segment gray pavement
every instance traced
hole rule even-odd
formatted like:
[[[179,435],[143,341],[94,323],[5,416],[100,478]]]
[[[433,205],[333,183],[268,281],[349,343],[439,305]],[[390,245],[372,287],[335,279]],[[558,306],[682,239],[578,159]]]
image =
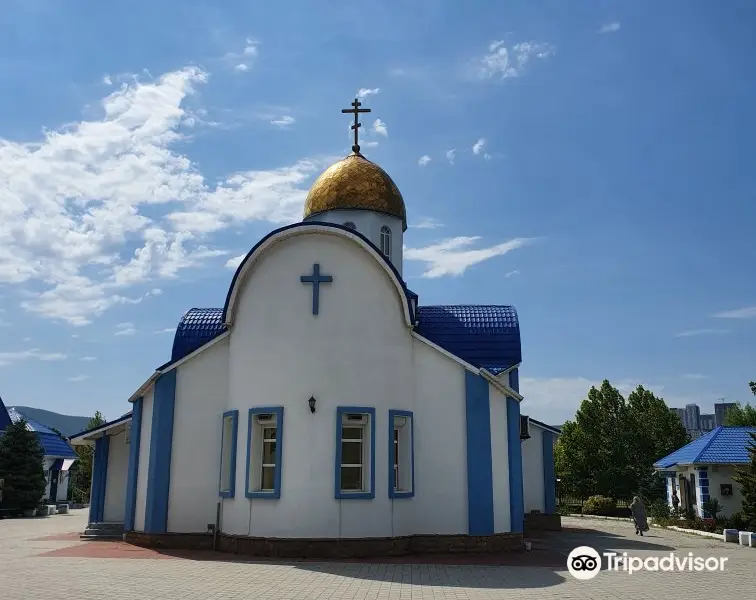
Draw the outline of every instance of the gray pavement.
[[[97,542],[79,542],[71,532],[80,532],[86,524],[86,511],[75,511],[71,514],[35,519],[0,520],[0,600],[185,600],[248,599],[261,600],[444,599],[467,600],[485,599],[640,600],[704,600],[712,597],[753,598],[756,587],[756,550],[680,533],[655,529],[642,538],[635,536],[631,523],[574,518],[564,518],[565,532],[532,537],[533,551],[508,566],[452,565],[446,557],[435,564],[315,563],[243,562],[224,554],[212,560],[141,553],[126,545]],[[603,571],[590,581],[577,581],[559,563],[577,545],[589,545],[600,551],[627,552],[634,557],[663,556],[668,554],[727,557],[724,573],[692,572],[640,572],[633,574]]]

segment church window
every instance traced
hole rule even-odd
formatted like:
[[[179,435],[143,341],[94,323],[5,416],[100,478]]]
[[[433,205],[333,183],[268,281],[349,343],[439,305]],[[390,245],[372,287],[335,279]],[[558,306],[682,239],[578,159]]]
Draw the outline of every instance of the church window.
[[[374,497],[374,458],[375,408],[339,407],[337,411],[337,438],[335,474],[336,482],[335,488],[336,498],[342,498],[369,499]]]
[[[238,410],[233,410],[224,413],[222,419],[221,446],[221,458],[219,490],[220,496],[233,498],[235,493],[236,456],[238,421]]]
[[[250,498],[280,498],[281,492],[281,469],[283,418],[283,407],[258,407],[249,410],[246,487],[246,496]]]
[[[389,497],[393,498],[414,497],[414,442],[413,413],[409,411],[395,410],[389,410]]]
[[[343,225],[348,228],[352,230],[356,230],[356,226],[354,222],[350,221],[348,221],[343,224]]]
[[[389,227],[383,226],[380,231],[380,249],[386,258],[391,259],[391,231]]]

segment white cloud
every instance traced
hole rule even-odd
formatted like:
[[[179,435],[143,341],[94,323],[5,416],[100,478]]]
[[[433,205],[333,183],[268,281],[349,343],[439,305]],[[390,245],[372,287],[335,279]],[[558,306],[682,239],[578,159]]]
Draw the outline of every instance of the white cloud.
[[[113,82],[111,76],[105,74],[102,80],[103,84],[110,86],[114,83]]]
[[[534,59],[546,59],[554,53],[554,48],[551,44],[536,42],[523,42],[516,44],[510,48],[505,47],[505,41],[494,41],[489,44],[488,53],[477,62],[476,69],[478,76],[485,79],[491,79],[497,77],[502,79],[516,77],[522,74],[527,64]]]
[[[694,380],[700,380],[707,379],[707,376],[702,374],[694,373],[687,373],[689,374],[684,374],[681,376],[683,379]]]
[[[281,128],[285,128],[291,126],[296,122],[295,118],[289,115],[283,115],[285,116],[278,117],[271,120],[270,123]]]
[[[376,141],[365,141],[360,144],[361,147],[369,147],[367,148],[377,147],[380,143]]]
[[[361,100],[370,96],[380,93],[380,88],[360,88],[357,93],[357,98]]]
[[[452,149],[446,152],[446,158],[448,162],[452,165],[454,165],[455,161],[456,149]]]
[[[232,258],[228,259],[225,265],[228,268],[235,270],[239,266],[246,256],[246,253]]]
[[[711,335],[724,334],[729,333],[729,330],[723,329],[707,328],[709,329],[699,329],[683,331],[676,334],[673,337],[679,338],[706,335]]]
[[[74,383],[79,383],[87,380],[91,378],[91,376],[89,375],[82,374],[74,376],[68,378],[68,381]]]
[[[573,420],[582,400],[586,398],[591,387],[600,387],[602,381],[592,380],[584,377],[560,378],[542,378],[520,377],[520,392],[525,398],[521,405],[521,413],[547,424],[561,426],[566,420]],[[663,394],[664,386],[644,383],[631,379],[625,379],[618,381],[609,381],[626,397],[640,384],[658,396]]]
[[[506,273],[505,276],[507,278],[521,274],[519,270],[514,270]]]
[[[114,335],[119,336],[126,336],[135,335],[136,329],[132,323],[124,322],[126,323],[120,323],[116,325],[116,330]]]
[[[427,155],[422,155],[418,160],[418,165],[422,167],[424,167],[428,165],[431,161],[431,157]]]
[[[442,223],[432,218],[425,217],[421,217],[414,221],[409,225],[410,228],[423,229],[436,229],[444,226]]]
[[[96,357],[90,356],[85,356],[80,358],[81,361],[91,362],[92,361],[96,361],[97,359]]]
[[[223,61],[228,65],[233,65],[233,72],[242,73],[249,71],[251,65],[257,58],[259,54],[259,41],[251,38],[247,38],[244,46],[241,52],[229,52],[223,57]]]
[[[248,71],[250,67],[246,64],[242,63],[235,65],[234,70],[236,72],[243,73]]]
[[[259,41],[251,38],[247,38],[245,48],[244,46],[243,55],[248,56],[256,57],[258,54]]]
[[[404,256],[405,260],[419,261],[425,263],[425,271],[421,277],[428,278],[435,278],[448,275],[455,276],[460,276],[470,267],[496,256],[501,256],[535,241],[531,238],[518,238],[486,248],[478,249],[467,249],[470,245],[481,238],[477,237],[458,237],[450,239],[421,248],[404,248]]]
[[[186,139],[185,126],[197,113],[186,106],[188,97],[209,78],[204,71],[193,67],[171,72],[149,83],[134,79],[115,90],[102,101],[102,117],[46,131],[38,142],[0,141],[0,284],[16,285],[26,311],[80,326],[91,322],[113,306],[140,303],[155,292],[144,292],[142,287],[163,279],[176,277],[181,270],[198,266],[227,252],[207,245],[206,235],[246,222],[264,220],[278,225],[300,219],[308,179],[325,165],[326,159],[306,159],[274,170],[234,172],[211,186],[188,157],[174,146]]]
[[[756,318],[756,306],[747,307],[738,309],[721,312],[714,315],[714,317],[718,318],[741,319],[747,319]]]
[[[620,22],[611,22],[613,23],[608,23],[602,26],[598,32],[602,34],[615,32],[619,30],[621,26]]]
[[[486,144],[486,140],[483,138],[481,138],[473,145],[472,150],[475,155],[479,155],[483,150]]]
[[[375,133],[383,136],[388,137],[388,132],[385,123],[380,119],[376,119],[373,124],[372,128]]]
[[[175,327],[170,327],[168,328],[161,329],[155,331],[154,334],[162,334],[173,333],[177,332]]]
[[[54,361],[59,361],[67,359],[67,355],[63,353],[55,353],[43,352],[38,349],[31,349],[29,350],[10,352],[0,352],[0,367],[7,366],[19,362],[27,360]]]

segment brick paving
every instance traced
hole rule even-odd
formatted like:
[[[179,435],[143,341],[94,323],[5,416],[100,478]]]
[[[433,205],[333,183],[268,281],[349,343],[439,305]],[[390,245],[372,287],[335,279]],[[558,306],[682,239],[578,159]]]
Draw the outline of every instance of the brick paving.
[[[751,598],[756,587],[756,550],[681,533],[654,529],[644,538],[635,537],[629,522],[566,518],[564,532],[532,537],[533,550],[525,555],[492,557],[415,557],[411,560],[382,560],[321,563],[313,561],[290,562],[252,561],[217,553],[167,553],[135,548],[116,542],[80,542],[76,535],[86,525],[86,511],[74,511],[70,514],[34,519],[0,520],[0,600],[37,600],[44,597],[59,600],[358,600],[475,600],[479,599],[646,600],[701,600],[713,597]],[[577,581],[565,570],[566,555],[577,545],[590,545],[601,552],[611,550],[641,557],[666,555],[673,551],[680,555],[728,557],[725,573],[602,572],[592,581]]]

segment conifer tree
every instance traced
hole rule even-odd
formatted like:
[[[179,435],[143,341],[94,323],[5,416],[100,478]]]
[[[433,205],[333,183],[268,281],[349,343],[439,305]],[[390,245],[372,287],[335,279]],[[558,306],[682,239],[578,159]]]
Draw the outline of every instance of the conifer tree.
[[[7,426],[0,438],[0,479],[4,479],[3,496],[3,503],[5,507],[21,510],[27,510],[37,508],[45,492],[46,482],[43,467],[44,454],[35,432],[28,430],[26,421],[22,419]]]
[[[737,472],[733,479],[742,486],[742,512],[750,527],[756,528],[756,433],[750,433],[751,443],[748,449],[751,462],[737,469]]]

